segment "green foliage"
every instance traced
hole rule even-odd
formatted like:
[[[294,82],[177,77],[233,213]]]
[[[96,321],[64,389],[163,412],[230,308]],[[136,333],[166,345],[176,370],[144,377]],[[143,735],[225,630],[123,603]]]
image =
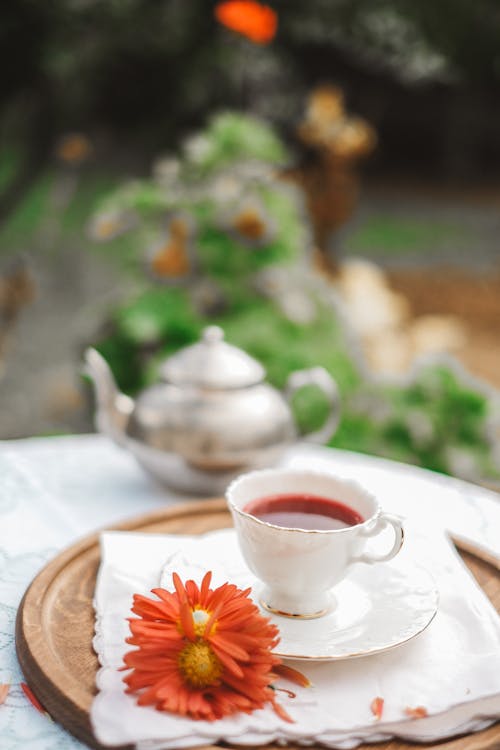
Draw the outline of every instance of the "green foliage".
[[[372,381],[363,374],[346,341],[345,334],[328,292],[304,263],[310,245],[308,228],[295,192],[275,177],[264,162],[247,160],[250,153],[268,161],[283,155],[271,130],[243,116],[224,115],[211,121],[208,129],[182,150],[183,158],[160,163],[153,179],[127,185],[104,202],[106,210],[125,217],[135,216],[128,232],[137,239],[168,237],[169,217],[181,216],[189,230],[194,267],[185,278],[151,278],[152,286],[114,312],[111,333],[101,341],[100,348],[110,363],[121,386],[132,392],[157,380],[159,363],[177,349],[198,339],[203,325],[218,324],[224,328],[227,340],[248,352],[265,366],[269,382],[282,389],[293,371],[318,366],[326,367],[338,383],[343,405],[342,423],[330,444],[336,447],[376,454],[450,473],[484,475],[494,473],[487,427],[490,399],[448,365],[431,365],[420,370],[411,381],[397,385]],[[292,401],[300,432],[316,430],[324,420],[326,401],[316,388],[304,388]],[[256,238],[241,233],[233,218],[250,206],[262,227]],[[137,262],[145,264],[144,245],[137,245]]]
[[[58,248],[79,243],[84,239],[84,228],[89,216],[103,200],[116,186],[116,179],[94,174],[85,175],[68,186],[68,174],[63,171],[52,168],[42,173],[0,228],[0,256],[14,256],[20,253],[30,253],[37,254],[45,251],[49,254],[57,252]],[[108,256],[117,255],[122,263],[129,250],[129,237],[118,245],[112,242],[107,245],[106,252]]]
[[[212,118],[203,134],[188,140],[184,147],[184,153],[189,167],[195,171],[198,177],[207,175],[223,168],[230,166],[239,161],[251,161],[255,160],[269,164],[283,165],[287,161],[288,157],[284,146],[267,124],[254,117],[234,112],[227,112]]]
[[[135,211],[146,217],[167,209],[171,207],[174,203],[173,199],[166,193],[162,190],[161,186],[146,180],[134,180],[127,183],[119,188],[102,202],[101,209],[106,210]]]
[[[118,234],[132,232],[140,255],[144,256],[150,247],[165,241],[169,218],[175,215],[186,216],[194,236],[193,251],[198,271],[223,283],[225,279],[237,279],[244,287],[260,268],[277,263],[293,263],[302,256],[309,243],[309,232],[301,213],[297,192],[292,186],[276,180],[269,164],[282,162],[286,157],[285,149],[270,127],[256,118],[225,112],[211,120],[206,130],[188,140],[182,151],[182,158],[161,160],[156,166],[153,179],[129,182],[104,199],[94,220],[95,225],[112,215]],[[262,239],[253,242],[235,229],[234,223],[238,214],[251,208],[263,225]]]
[[[33,235],[50,209],[50,197],[54,182],[54,174],[50,172],[46,172],[32,187],[18,207],[16,212],[9,217],[9,219],[2,228],[1,235],[2,240],[5,245],[19,242],[27,235]]]
[[[101,338],[96,347],[107,361],[111,364],[114,375],[120,387],[127,392],[135,392],[143,384],[143,374],[144,364],[141,350],[134,342],[117,330],[100,337]]]
[[[170,289],[167,294],[164,289],[154,289],[146,292],[130,303],[119,309],[115,315],[115,321],[118,333],[132,345],[144,346],[164,341],[180,346],[195,339],[201,327],[202,321],[196,314],[186,294],[181,289]]]
[[[491,442],[487,430],[488,419],[491,415],[492,407],[490,397],[481,391],[469,378],[448,364],[429,364],[416,372],[411,382],[399,385],[375,385],[365,382],[347,403],[349,418],[343,422],[332,443],[337,447],[353,447],[367,453],[374,453],[446,473],[470,476],[500,476],[491,456]]]
[[[17,148],[11,144],[9,147],[4,146],[0,152],[0,194],[9,184],[14,177],[22,159],[22,154],[21,149]]]
[[[347,393],[360,382],[360,376],[354,364],[345,342],[343,330],[331,309],[320,309],[317,316],[308,324],[298,324],[288,319],[279,309],[274,302],[254,298],[253,302],[236,316],[218,318],[216,322],[225,328],[227,339],[247,351],[266,366],[269,381],[279,388],[284,386],[288,377],[294,370],[312,367],[319,365],[323,366],[333,374],[342,392]]]
[[[414,217],[403,218],[379,214],[363,222],[363,225],[355,229],[346,240],[346,250],[351,253],[366,256],[377,252],[389,256],[401,256],[413,252],[435,254],[438,248],[469,244],[474,240],[470,231],[466,232],[457,222],[448,224],[443,222],[418,220]]]

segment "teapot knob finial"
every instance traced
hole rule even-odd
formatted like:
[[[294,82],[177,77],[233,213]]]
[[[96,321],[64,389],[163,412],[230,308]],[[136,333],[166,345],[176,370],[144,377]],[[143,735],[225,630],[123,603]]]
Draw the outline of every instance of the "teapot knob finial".
[[[215,325],[206,327],[203,331],[203,341],[210,344],[218,343],[224,339],[224,332],[222,328]]]

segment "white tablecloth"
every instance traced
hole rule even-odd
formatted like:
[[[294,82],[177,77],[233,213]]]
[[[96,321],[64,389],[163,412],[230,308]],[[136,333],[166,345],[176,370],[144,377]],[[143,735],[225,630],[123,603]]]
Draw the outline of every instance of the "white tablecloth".
[[[22,678],[15,654],[14,633],[16,611],[23,593],[40,568],[61,549],[94,530],[180,500],[184,498],[155,484],[143,474],[129,455],[116,448],[105,438],[96,435],[0,442],[0,683],[13,682],[7,701],[0,708],[0,750],[65,750],[84,747],[57,725],[36,712],[18,686]],[[497,495],[469,484],[399,464],[350,453],[308,446],[297,446],[284,458],[284,463],[325,467],[369,484],[374,491],[383,493],[382,503],[387,510],[408,514],[418,501],[420,512],[428,512],[434,523],[449,526],[454,535],[467,537],[500,559],[500,503]]]

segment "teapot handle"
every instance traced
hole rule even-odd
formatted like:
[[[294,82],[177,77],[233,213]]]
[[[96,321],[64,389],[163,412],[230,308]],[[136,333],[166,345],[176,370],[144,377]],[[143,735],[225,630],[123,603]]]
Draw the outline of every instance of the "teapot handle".
[[[285,387],[285,396],[290,403],[293,397],[297,391],[306,386],[314,385],[321,389],[327,398],[329,406],[329,412],[324,424],[319,430],[305,434],[301,437],[310,442],[324,444],[333,436],[340,420],[340,397],[337,385],[325,368],[319,367],[296,371],[290,374]]]

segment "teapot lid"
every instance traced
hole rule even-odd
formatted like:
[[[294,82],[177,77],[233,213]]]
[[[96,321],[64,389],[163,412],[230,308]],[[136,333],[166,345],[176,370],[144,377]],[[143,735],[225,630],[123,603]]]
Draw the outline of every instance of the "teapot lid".
[[[161,379],[178,386],[193,385],[204,388],[223,390],[227,389],[240,388],[253,385],[263,380],[265,371],[262,365],[242,350],[224,341],[224,331],[219,326],[209,326],[203,330],[201,340],[193,345],[184,348],[164,361],[160,368]]]

